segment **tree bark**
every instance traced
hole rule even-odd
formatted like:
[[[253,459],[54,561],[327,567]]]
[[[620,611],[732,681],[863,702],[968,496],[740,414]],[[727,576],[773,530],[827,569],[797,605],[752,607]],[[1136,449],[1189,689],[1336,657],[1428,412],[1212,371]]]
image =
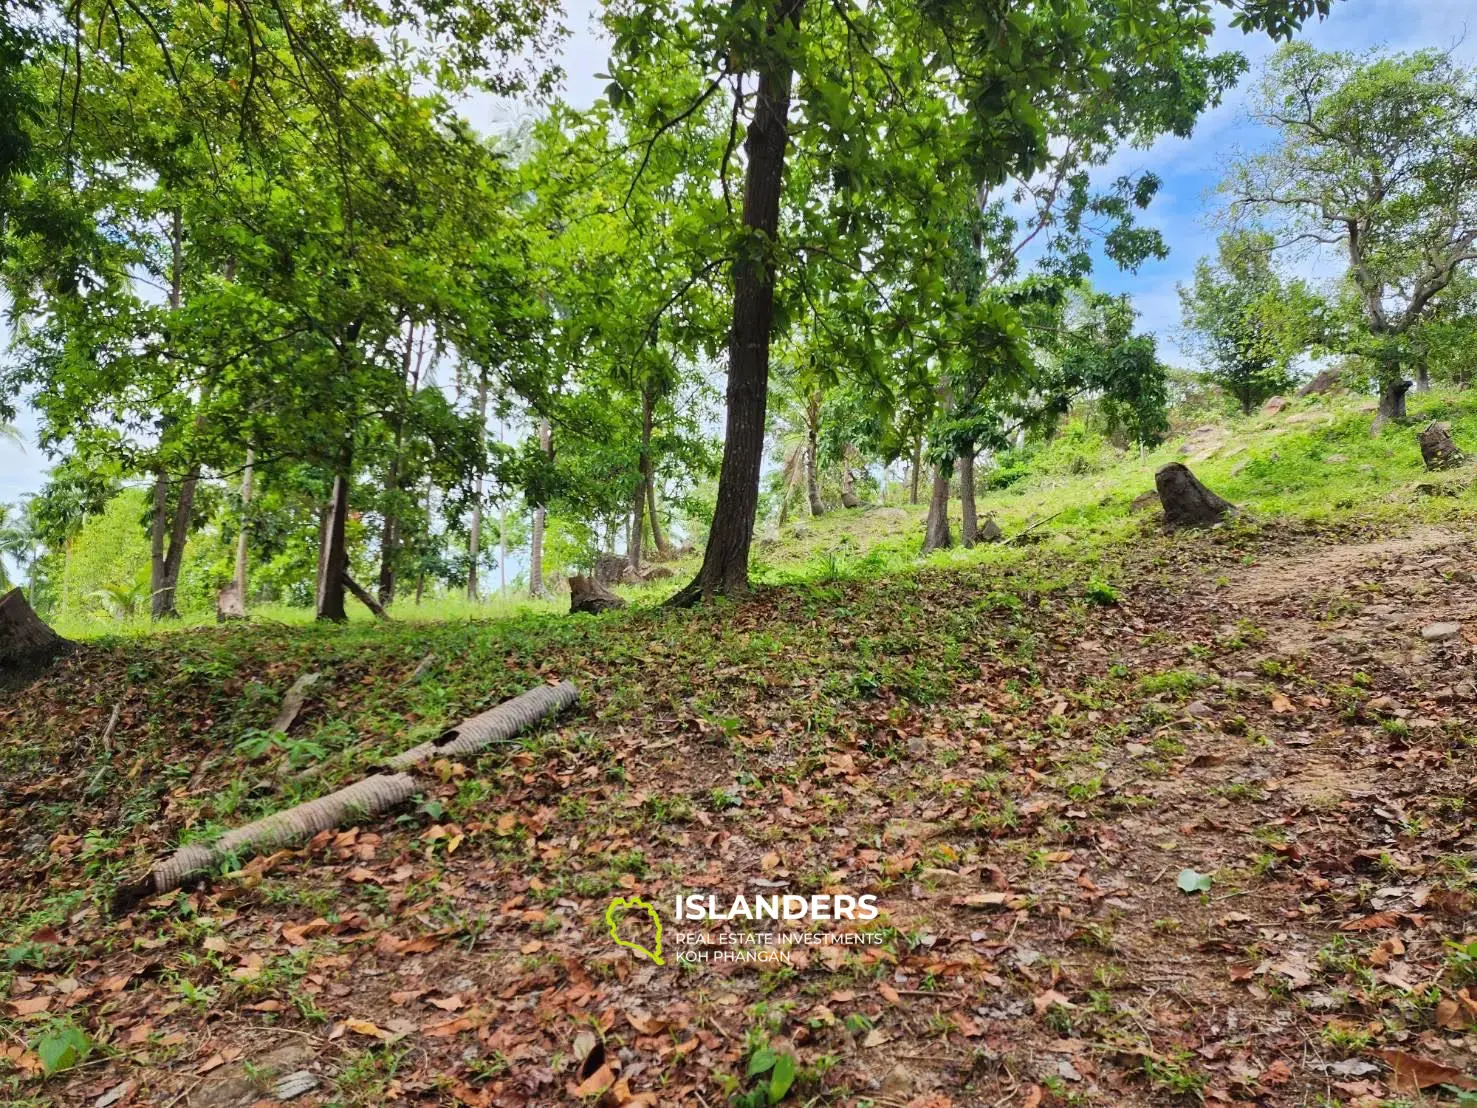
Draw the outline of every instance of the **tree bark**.
[[[824,513],[824,508],[819,494],[818,463],[818,431],[816,406],[813,401],[808,403],[807,422],[807,442],[805,460],[808,503],[812,517],[821,517]]]
[[[804,0],[775,0],[766,35],[770,48],[758,73],[753,115],[745,140],[746,165],[742,224],[751,237],[733,267],[733,309],[730,335],[725,437],[715,514],[706,545],[702,567],[693,582],[671,599],[674,605],[687,605],[719,595],[740,599],[749,593],[748,562],[758,500],[764,436],[771,334],[774,320],[775,259],[772,248],[778,234],[793,71],[776,39],[790,32],[780,30],[784,22],[798,28]]]
[[[348,511],[348,464],[346,460],[334,477],[331,498],[324,525],[320,555],[319,584],[315,616],[319,620],[342,622],[346,620],[345,597],[348,574],[348,555],[346,545],[346,527]]]
[[[648,511],[654,548],[663,559],[671,556],[671,548],[660,528],[655,489],[654,471],[648,474],[647,486],[648,502]]]
[[[949,548],[952,544],[948,514],[949,476],[943,466],[936,466],[934,470],[931,494],[922,553],[926,554],[936,550]]]
[[[202,468],[196,463],[181,484],[170,530],[168,548],[161,565],[158,583],[152,595],[152,614],[154,619],[177,618],[176,597],[178,580],[185,546],[187,542],[194,500]],[[156,517],[159,509],[158,486],[156,481],[155,507]]]
[[[1378,415],[1381,421],[1406,419],[1406,395],[1412,387],[1412,382],[1405,379],[1392,379],[1386,378],[1381,385]]]
[[[0,596],[0,681],[6,677],[21,676],[49,662],[55,657],[71,648],[72,644],[61,638],[37,616],[18,587]]]
[[[247,582],[248,531],[249,509],[252,495],[254,451],[248,447],[246,454],[246,461],[243,469],[240,495],[241,509],[232,583],[217,594],[217,619],[221,621],[246,618],[245,602]]]
[[[1453,441],[1448,423],[1441,421],[1432,421],[1419,435],[1419,443],[1426,468],[1433,471],[1456,467],[1462,464],[1465,459],[1462,452]]]
[[[530,557],[529,584],[531,597],[541,598],[546,596],[543,579],[543,550],[546,521],[546,508],[542,503],[535,508],[532,532]],[[548,419],[542,419],[539,425],[539,438],[541,450],[547,455],[550,451],[551,437],[551,428]]]
[[[631,536],[628,546],[629,565],[639,571],[642,557],[645,528],[644,514],[651,482],[651,468],[650,445],[653,427],[653,399],[649,388],[642,388],[642,426],[638,464],[638,482],[633,495]]]
[[[342,578],[345,588],[368,608],[377,619],[386,620],[390,619],[388,613],[376,598],[355,581],[351,576],[345,573]]]
[[[920,477],[922,461],[922,438],[920,435],[915,441],[912,457],[910,476],[910,482],[909,503],[916,506],[919,502]]]
[[[248,447],[241,485],[241,505],[242,511],[237,542],[233,580],[237,591],[244,603],[246,594],[248,549],[248,527],[249,509],[253,493],[254,465],[254,450]]]
[[[481,536],[483,516],[484,477],[480,467],[474,479],[474,499],[469,539],[469,561],[466,594],[469,601],[479,601],[479,559],[481,551]],[[479,374],[477,407],[480,426],[485,435],[488,386],[487,375],[485,369]]]
[[[974,545],[978,536],[978,522],[975,498],[974,472],[975,452],[972,447],[960,453],[957,460],[960,474],[960,487],[962,514],[961,533],[961,544],[968,549]]]

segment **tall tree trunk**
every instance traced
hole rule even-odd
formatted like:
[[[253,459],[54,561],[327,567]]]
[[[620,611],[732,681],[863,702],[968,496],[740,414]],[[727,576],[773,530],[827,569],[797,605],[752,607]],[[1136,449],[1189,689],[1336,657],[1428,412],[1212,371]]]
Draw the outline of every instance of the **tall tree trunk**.
[[[936,550],[949,548],[952,544],[948,514],[949,486],[949,476],[943,466],[936,466],[934,470],[931,496],[926,525],[925,539],[922,552],[926,554]]]
[[[648,513],[652,535],[653,546],[663,558],[669,557],[671,553],[671,548],[660,526],[655,487],[654,472],[654,467],[649,472],[646,484],[648,501]]]
[[[322,530],[322,544],[320,551],[319,585],[316,606],[316,619],[343,622],[347,618],[345,606],[346,579],[348,575],[348,557],[346,545],[346,529],[349,493],[348,479],[349,463],[346,456],[334,477],[331,498]]]
[[[922,439],[921,435],[915,440],[910,471],[910,482],[909,503],[916,506],[919,502],[920,477],[922,462]]]
[[[1430,388],[1429,369],[1426,363],[1422,361],[1417,368],[1415,391],[1419,393],[1429,392]]]
[[[237,542],[233,581],[237,593],[244,605],[246,596],[248,549],[248,525],[249,509],[253,492],[254,464],[254,451],[248,447],[241,483],[241,507],[242,511]]]
[[[469,540],[469,562],[466,591],[467,599],[474,602],[479,600],[479,560],[481,552],[481,537],[483,517],[484,476],[480,467],[474,479],[474,498]],[[479,374],[477,406],[479,426],[485,436],[488,387],[487,375],[484,368]]]
[[[1406,396],[1412,384],[1409,380],[1387,377],[1382,380],[1378,414],[1379,420],[1402,420],[1406,418]]]
[[[151,535],[151,616],[155,619],[177,616],[175,601],[177,581],[199,469],[195,466],[180,489],[172,526],[167,527],[169,546],[165,546],[169,480],[162,466],[156,474]],[[178,311],[182,304],[183,258],[183,228],[181,211],[176,208],[171,214],[170,237],[171,259],[169,303],[171,311]]]
[[[754,238],[733,266],[733,309],[730,336],[725,437],[715,513],[699,575],[670,602],[684,606],[719,594],[739,599],[749,593],[748,563],[757,507],[764,438],[771,333],[774,314],[775,251],[768,248],[777,238],[787,139],[792,70],[775,39],[793,32],[780,24],[799,25],[804,0],[778,0],[773,6],[766,36],[774,47],[759,72],[753,114],[745,140],[746,168],[742,223]]]
[[[818,423],[816,407],[812,404],[807,407],[807,441],[805,461],[806,469],[807,495],[812,518],[824,515],[824,507],[820,498],[818,482]]]
[[[398,552],[400,529],[399,511],[401,468],[406,407],[417,391],[420,366],[417,358],[412,376],[412,364],[415,348],[415,326],[413,320],[407,320],[401,370],[399,405],[393,416],[394,437],[384,493],[385,497],[380,544],[380,562],[377,592],[379,605],[388,605],[393,602],[396,583],[396,556]]]
[[[546,596],[543,579],[543,551],[546,520],[546,507],[542,503],[535,507],[531,542],[529,580],[530,595],[539,598]],[[540,447],[545,455],[549,455],[551,442],[551,429],[549,421],[546,417],[539,422],[539,437]]]
[[[631,538],[628,544],[629,563],[633,569],[640,570],[645,526],[644,514],[651,480],[651,464],[650,447],[653,425],[653,399],[649,388],[644,388],[642,395],[642,426],[638,464],[638,483],[633,496]]]
[[[380,541],[380,561],[377,590],[378,601],[381,606],[388,605],[393,601],[395,588],[395,556],[398,543],[398,520],[393,501],[398,492],[400,435],[397,428],[394,452],[390,460],[385,491],[386,505],[383,514]]]
[[[163,594],[165,578],[165,555],[168,526],[168,502],[169,480],[161,465],[155,476],[153,492],[153,507],[151,521],[151,568],[150,581],[151,613],[158,619],[159,599]]]
[[[195,464],[190,470],[180,487],[169,536],[169,546],[164,556],[159,586],[152,596],[152,614],[154,619],[178,617],[176,605],[177,585],[185,546],[187,542],[194,501],[201,472],[200,464]],[[156,484],[156,514],[158,509],[158,497]]]
[[[962,514],[961,533],[961,542],[966,548],[974,546],[978,533],[977,512],[975,498],[974,472],[975,452],[972,446],[960,453],[958,460],[960,475],[960,487]]]

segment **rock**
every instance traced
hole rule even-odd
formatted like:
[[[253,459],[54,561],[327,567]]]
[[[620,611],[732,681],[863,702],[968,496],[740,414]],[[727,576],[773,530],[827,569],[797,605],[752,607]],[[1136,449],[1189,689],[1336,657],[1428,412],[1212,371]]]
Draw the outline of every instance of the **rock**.
[[[1328,464],[1341,464],[1345,463],[1349,460],[1347,455],[1338,453],[1328,455],[1324,460]]]
[[[1428,470],[1439,470],[1452,468],[1462,464],[1464,457],[1451,438],[1449,424],[1441,421],[1433,421],[1420,433],[1419,441],[1423,459]]]
[[[627,602],[612,592],[603,584],[597,580],[578,575],[569,578],[571,601],[570,614],[583,612],[595,614],[626,607]]]
[[[621,583],[629,585],[637,585],[643,583],[644,579],[642,572],[638,568],[628,565],[621,571],[620,580]]]
[[[1003,536],[1002,530],[993,517],[988,517],[978,530],[977,541],[985,543],[992,543],[1000,541]]]
[[[1207,526],[1220,522],[1229,513],[1234,512],[1234,505],[1215,494],[1198,481],[1187,467],[1177,462],[1171,462],[1155,473],[1156,486],[1164,511],[1165,523],[1172,527],[1186,527]]]
[[[1322,370],[1298,389],[1296,395],[1300,397],[1311,395],[1319,395],[1330,392],[1339,387],[1341,375],[1340,370],[1335,368],[1327,368]]]
[[[594,581],[602,585],[607,585],[621,581],[629,563],[626,557],[614,554],[601,553],[596,556],[593,577]]]
[[[860,499],[851,491],[843,491],[841,498],[843,507],[847,509],[855,509],[859,507],[861,503]]]
[[[1279,394],[1267,399],[1262,408],[1263,413],[1274,415],[1283,410],[1287,403],[1287,399]]]
[[[1249,464],[1250,459],[1244,459],[1235,463],[1230,470],[1230,475],[1233,477],[1238,476],[1246,469]]]
[[[641,574],[641,579],[648,582],[651,581],[669,578],[675,576],[675,571],[668,567],[658,565],[649,567]]]
[[[1214,715],[1213,710],[1206,704],[1202,701],[1196,700],[1185,705],[1185,711],[1188,716],[1199,718],[1207,718]]]
[[[1454,622],[1442,622],[1431,624],[1423,627],[1420,633],[1422,638],[1428,642],[1441,642],[1454,638],[1460,634],[1462,624]]]

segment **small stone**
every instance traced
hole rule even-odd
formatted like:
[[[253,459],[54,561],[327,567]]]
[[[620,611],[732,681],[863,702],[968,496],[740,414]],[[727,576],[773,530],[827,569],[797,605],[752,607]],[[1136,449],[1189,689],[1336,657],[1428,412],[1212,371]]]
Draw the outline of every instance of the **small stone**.
[[[1349,460],[1347,455],[1341,453],[1329,454],[1324,461],[1329,464],[1341,464],[1345,463]]]
[[[1454,622],[1442,622],[1428,625],[1421,629],[1421,637],[1428,642],[1442,642],[1456,637],[1461,632],[1461,624]]]
[[[1187,715],[1199,718],[1207,718],[1214,714],[1212,709],[1202,701],[1196,700],[1185,705],[1185,711]]]
[[[1264,404],[1262,410],[1266,414],[1277,414],[1287,405],[1287,399],[1279,394],[1268,399]]]

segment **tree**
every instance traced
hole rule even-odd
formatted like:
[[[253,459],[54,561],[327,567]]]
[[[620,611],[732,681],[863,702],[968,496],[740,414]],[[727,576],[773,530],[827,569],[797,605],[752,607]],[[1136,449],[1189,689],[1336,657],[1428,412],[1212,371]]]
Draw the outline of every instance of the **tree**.
[[[1307,348],[1313,335],[1310,321],[1318,307],[1317,299],[1301,280],[1283,281],[1270,263],[1275,240],[1265,232],[1245,231],[1221,235],[1217,261],[1199,260],[1191,287],[1178,287],[1185,327],[1210,366],[1210,377],[1237,401],[1244,413],[1250,413],[1260,402],[1291,387],[1295,359]]]
[[[615,0],[606,11],[614,39],[611,96],[652,138],[700,110],[722,90],[732,108],[728,150],[736,149],[743,119],[742,210],[726,224],[732,295],[724,449],[716,508],[700,572],[673,603],[745,594],[763,448],[771,339],[791,314],[776,293],[795,259],[804,258],[800,279],[830,267],[853,276],[872,272],[880,229],[898,252],[924,258],[941,248],[935,210],[972,182],[996,185],[1012,170],[1027,177],[1050,159],[1052,123],[1088,97],[1110,98],[1119,86],[1140,81],[1166,88],[1198,87],[1175,122],[1186,128],[1209,99],[1213,76],[1201,62],[1212,25],[1208,12],[1160,0],[1101,6],[1082,0],[1033,7],[952,0],[921,6],[904,2],[815,4],[800,0],[774,0],[737,6],[712,0]],[[1327,11],[1327,0],[1259,0],[1234,4],[1236,25],[1286,34],[1311,13]],[[669,75],[703,73],[696,97],[673,98]],[[730,194],[726,152],[714,191]],[[805,127],[791,128],[791,98],[798,98]],[[781,228],[787,189],[797,218]]]
[[[1477,260],[1477,74],[1437,50],[1387,56],[1321,52],[1302,42],[1284,46],[1269,63],[1257,103],[1255,117],[1278,131],[1272,149],[1240,159],[1222,188],[1231,198],[1231,219],[1264,221],[1276,231],[1278,245],[1308,244],[1338,248],[1346,258],[1350,309],[1347,329],[1329,343],[1370,360],[1380,390],[1380,417],[1403,418],[1411,359],[1410,336],[1455,280]]]

